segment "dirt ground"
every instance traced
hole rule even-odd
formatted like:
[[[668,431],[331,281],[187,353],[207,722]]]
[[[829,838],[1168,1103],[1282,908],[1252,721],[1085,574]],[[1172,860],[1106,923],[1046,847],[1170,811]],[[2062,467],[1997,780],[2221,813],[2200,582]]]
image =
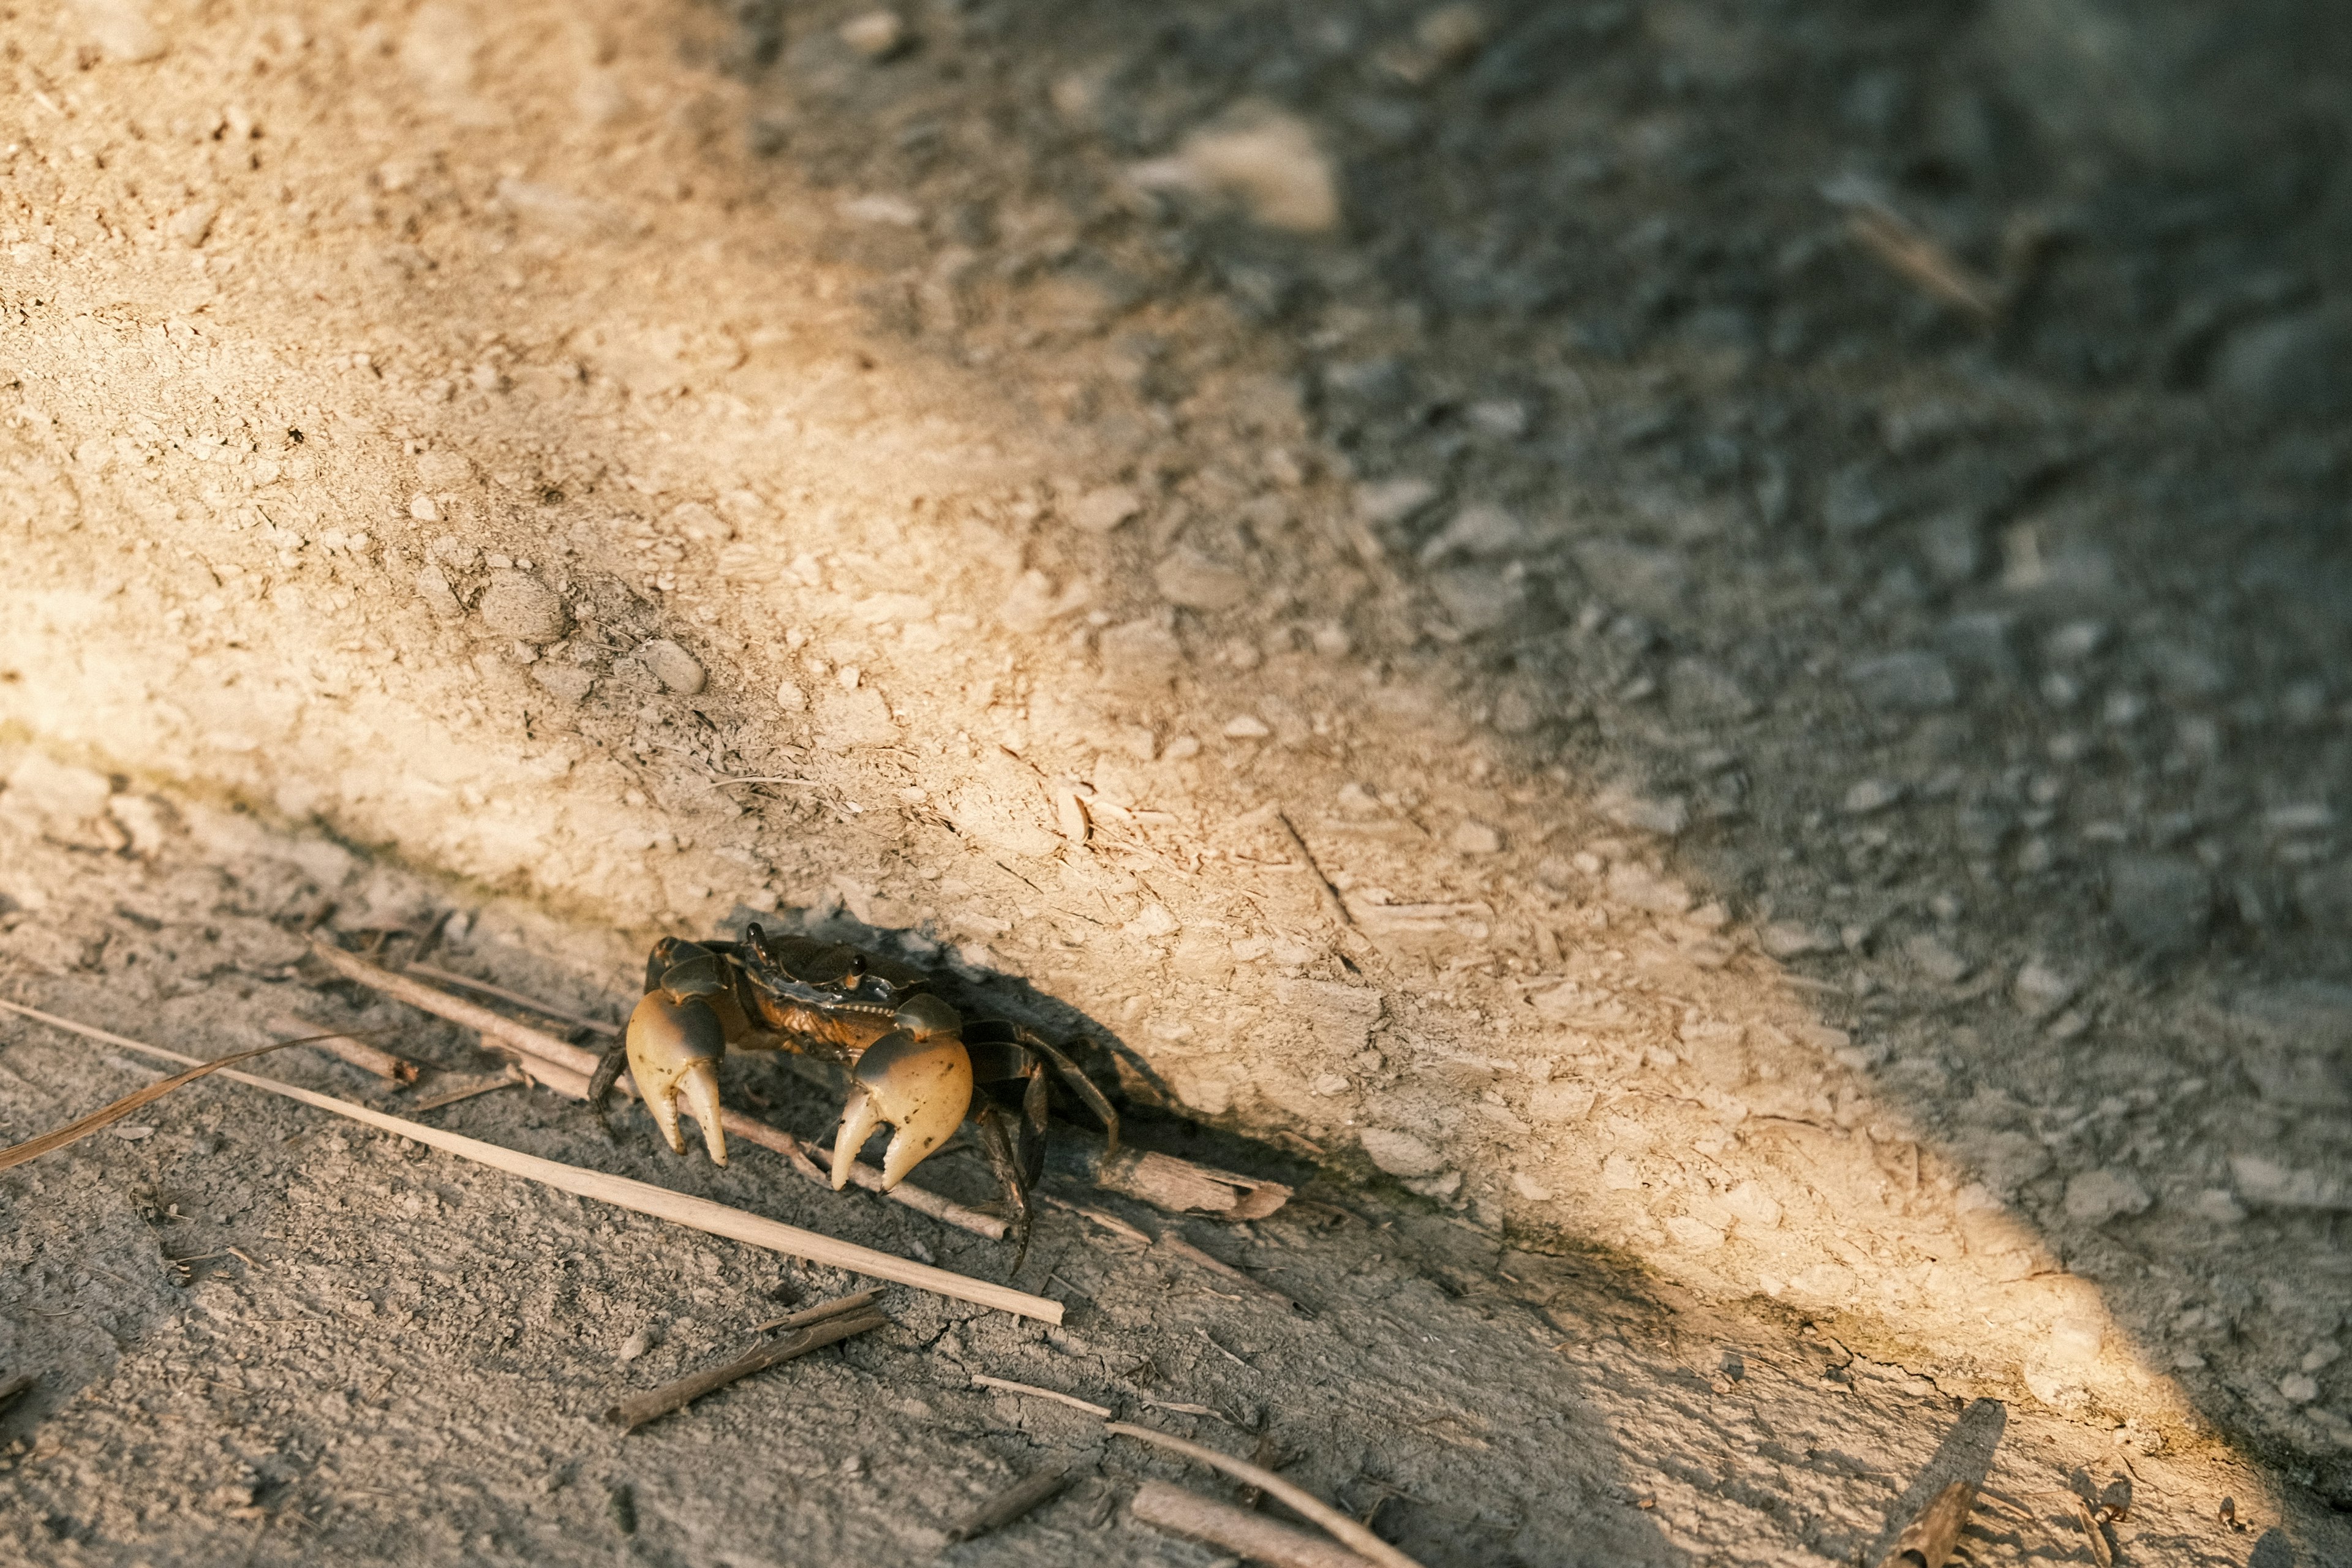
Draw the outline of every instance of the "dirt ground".
[[[1969,1560],[2094,1561],[2073,1500],[2128,1498],[2118,1562],[2352,1561],[2352,1236],[2351,742],[2346,26],[2271,5],[2217,52],[2191,10],[2105,5],[1410,7],[178,5],[0,7],[0,529],[13,563],[0,644],[0,977],[7,996],[199,1054],[246,1045],[284,1007],[347,1022],[371,1005],[305,962],[302,931],[434,932],[446,963],[616,1017],[650,940],[765,918],[909,955],[1086,1049],[1149,1137],[1307,1188],[1269,1220],[1182,1232],[1306,1304],[1300,1314],[1058,1210],[1021,1282],[1071,1304],[1055,1331],[894,1291],[897,1324],[622,1439],[594,1413],[740,1342],[744,1325],[847,1281],[467,1169],[216,1084],[0,1181],[0,1371],[41,1380],[1,1421],[0,1537],[30,1560],[877,1562],[940,1552],[946,1521],[1049,1452],[1100,1462],[1061,1502],[950,1562],[1213,1561],[1126,1520],[1123,1482],[1176,1471],[1067,1409],[970,1387],[975,1373],[1046,1384],[1287,1466],[1430,1563],[1855,1562],[2006,1419]],[[515,1089],[424,1116],[987,1275],[1003,1251],[884,1204],[815,1194],[754,1153],[723,1172]],[[0,1138],[45,1131],[152,1076],[102,1047],[0,1021]],[[758,1061],[729,1080],[811,1133],[834,1109]],[[486,1064],[453,1030],[418,1025],[402,1045],[459,1077]],[[364,1097],[355,1071],[291,1061],[271,1071]],[[943,1155],[940,1184],[985,1200],[976,1162]]]

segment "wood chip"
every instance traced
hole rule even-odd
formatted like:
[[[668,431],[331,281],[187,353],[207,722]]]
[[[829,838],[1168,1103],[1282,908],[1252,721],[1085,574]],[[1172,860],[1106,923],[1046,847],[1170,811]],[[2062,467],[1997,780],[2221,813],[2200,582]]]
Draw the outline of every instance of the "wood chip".
[[[1330,1536],[1382,1568],[1422,1568],[1413,1559],[1373,1533],[1370,1529],[1275,1473],[1221,1452],[1152,1428],[1114,1422],[1106,1427],[1112,1434],[1125,1436],[1175,1452],[1259,1489],[1324,1529]]]
[[[832,1343],[889,1323],[890,1320],[877,1312],[865,1311],[829,1316],[773,1344],[761,1347],[734,1361],[693,1373],[660,1387],[625,1399],[604,1413],[606,1422],[629,1431],[675,1411],[719,1388]]]
[[[975,1510],[950,1531],[948,1538],[950,1543],[971,1540],[1011,1524],[1060,1493],[1075,1478],[1076,1467],[1065,1462],[1051,1465],[1028,1476]]]
[[[1111,1409],[1059,1392],[1024,1384],[982,1374],[973,1374],[971,1381],[974,1385],[1048,1400],[1107,1420],[1115,1414]]]
[[[1134,1517],[1142,1522],[1279,1568],[1371,1568],[1371,1560],[1328,1541],[1241,1508],[1203,1497],[1166,1481],[1148,1480],[1139,1487],[1129,1507]]]
[[[277,1034],[299,1037],[315,1048],[393,1082],[404,1085],[415,1083],[420,1070],[416,1064],[352,1037],[331,1031],[320,1025],[290,1013],[278,1013],[268,1020],[268,1027]]]

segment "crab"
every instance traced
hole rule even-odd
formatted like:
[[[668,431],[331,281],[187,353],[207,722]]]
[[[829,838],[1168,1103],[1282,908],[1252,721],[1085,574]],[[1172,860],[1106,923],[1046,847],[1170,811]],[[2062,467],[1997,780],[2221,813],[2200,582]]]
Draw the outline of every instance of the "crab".
[[[892,1189],[970,1120],[981,1150],[1003,1187],[1017,1242],[1013,1274],[1025,1258],[1032,1216],[1030,1195],[1042,1175],[1050,1095],[1049,1067],[1103,1123],[1113,1152],[1118,1138],[1118,1117],[1100,1090],[1064,1052],[1016,1024],[969,1019],[933,992],[924,973],[844,946],[799,936],[772,935],[752,923],[740,942],[663,938],[648,954],[645,994],[633,1012],[621,1044],[606,1056],[592,1083],[590,1099],[599,1110],[625,1066],[673,1152],[685,1153],[679,1110],[695,1119],[712,1163],[728,1163],[719,1114],[717,1067],[727,1047],[791,1050],[842,1065],[852,1085],[834,1142],[830,1179],[836,1191],[845,1186],[868,1136],[885,1123],[894,1129],[882,1162],[882,1190]]]

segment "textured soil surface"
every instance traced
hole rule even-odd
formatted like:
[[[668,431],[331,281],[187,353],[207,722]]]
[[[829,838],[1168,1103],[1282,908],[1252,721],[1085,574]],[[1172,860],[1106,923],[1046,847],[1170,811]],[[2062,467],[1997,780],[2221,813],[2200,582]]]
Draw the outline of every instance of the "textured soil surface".
[[[649,941],[765,919],[938,965],[970,999],[1071,1039],[1152,1141],[1307,1189],[1270,1220],[1181,1230],[1309,1310],[1056,1209],[1020,1283],[1071,1304],[1056,1331],[895,1291],[897,1325],[622,1439],[594,1422],[606,1403],[741,1345],[750,1325],[847,1280],[548,1194],[212,1083],[0,1181],[0,1373],[40,1380],[0,1421],[0,1539],[34,1560],[877,1562],[935,1554],[960,1510],[1053,1453],[1101,1461],[1061,1502],[949,1561],[1213,1561],[1126,1521],[1124,1483],[1170,1468],[1072,1409],[969,1387],[975,1373],[1047,1385],[1286,1466],[1430,1563],[1854,1562],[2002,1421],[1970,1561],[2094,1561],[2074,1499],[2129,1505],[2105,1542],[2122,1562],[2323,1563],[2352,1559],[2352,553],[2346,26],[2253,5],[2221,47],[2190,10],[2068,4],[1199,8],[37,5],[17,3],[0,41],[0,994],[200,1055],[255,1043],[278,1010],[349,1023],[372,1005],[303,957],[320,925],[615,1017]],[[888,1205],[818,1194],[754,1151],[723,1172],[514,1089],[422,1116],[991,1276],[1006,1252]],[[0,1140],[46,1131],[152,1076],[103,1047],[0,1021]],[[495,1068],[455,1031],[373,1007],[442,1084]],[[772,1062],[729,1079],[812,1134],[833,1110]],[[268,1070],[367,1099],[355,1070],[288,1058]],[[942,1155],[924,1179],[985,1202],[978,1162]],[[1178,1221],[1071,1188],[1153,1235]]]

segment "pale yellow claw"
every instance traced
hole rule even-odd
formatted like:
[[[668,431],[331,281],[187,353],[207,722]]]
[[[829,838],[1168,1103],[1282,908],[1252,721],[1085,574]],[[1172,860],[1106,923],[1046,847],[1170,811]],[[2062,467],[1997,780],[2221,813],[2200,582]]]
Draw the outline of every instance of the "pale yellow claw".
[[[957,1131],[970,1109],[974,1081],[970,1058],[960,1039],[948,1033],[929,1034],[924,1039],[900,1029],[883,1037],[864,1051],[853,1070],[854,1084],[834,1146],[832,1181],[837,1190],[846,1185],[859,1150],[877,1124],[887,1121],[897,1129],[883,1159],[883,1189],[887,1192]]]
[[[674,1001],[656,991],[646,994],[632,1014],[625,1034],[627,1059],[636,1088],[674,1153],[686,1152],[679,1122],[680,1099],[701,1130],[706,1149],[714,1164],[727,1164],[726,1142],[720,1121],[717,1066],[725,1050],[724,1036],[717,1015],[699,998]]]

